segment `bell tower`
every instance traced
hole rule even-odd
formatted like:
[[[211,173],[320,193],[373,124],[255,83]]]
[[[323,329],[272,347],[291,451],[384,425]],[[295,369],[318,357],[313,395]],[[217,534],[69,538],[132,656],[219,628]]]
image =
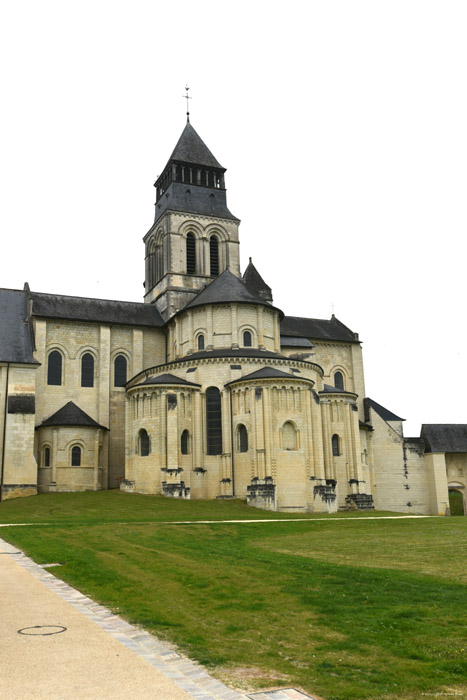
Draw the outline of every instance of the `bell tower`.
[[[225,270],[230,270],[235,276],[240,277],[238,228],[240,222],[227,208],[224,173],[226,172],[199,136],[188,120],[179,140],[162,173],[155,183],[156,190],[155,217],[154,224],[144,238],[146,271],[145,278],[145,302],[155,304],[165,321],[191,301],[202,288]]]

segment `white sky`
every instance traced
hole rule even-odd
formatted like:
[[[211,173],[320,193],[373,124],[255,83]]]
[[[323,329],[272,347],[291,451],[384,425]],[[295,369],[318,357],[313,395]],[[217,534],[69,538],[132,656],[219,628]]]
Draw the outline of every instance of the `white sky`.
[[[6,0],[0,5],[0,92],[1,287],[21,288],[26,279],[34,291],[143,301],[144,253],[142,239],[153,220],[156,181],[185,125],[184,85],[191,85],[191,123],[227,171],[228,206],[241,220],[241,255],[243,271],[250,255],[274,294],[274,303],[287,314],[329,319],[332,312],[363,339],[367,395],[406,419],[405,435],[417,435],[421,422],[463,422],[466,384],[465,260],[467,153],[467,3],[459,1],[259,1],[94,1]]]

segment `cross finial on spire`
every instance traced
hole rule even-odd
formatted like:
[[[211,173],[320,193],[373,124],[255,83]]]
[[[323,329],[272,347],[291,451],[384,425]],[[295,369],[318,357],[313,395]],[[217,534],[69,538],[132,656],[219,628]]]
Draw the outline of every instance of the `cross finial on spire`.
[[[191,99],[192,99],[189,95],[188,93],[189,89],[190,89],[188,85],[185,86],[186,93],[187,94],[183,96],[187,101],[187,123],[191,122],[189,117],[190,115],[189,108],[189,104],[188,100]]]

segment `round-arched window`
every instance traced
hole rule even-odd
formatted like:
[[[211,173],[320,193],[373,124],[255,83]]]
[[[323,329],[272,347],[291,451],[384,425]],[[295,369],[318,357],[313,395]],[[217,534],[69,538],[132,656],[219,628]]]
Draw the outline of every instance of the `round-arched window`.
[[[148,456],[150,453],[150,439],[148,434],[146,430],[142,428],[139,435],[139,452],[141,456]]]
[[[205,338],[203,334],[199,334],[197,340],[197,344],[198,350],[204,350],[205,348]]]
[[[72,448],[71,459],[71,466],[81,466],[81,449],[79,446],[75,446]]]
[[[243,346],[246,347],[251,347],[252,345],[252,333],[247,330],[243,332]]]
[[[237,429],[237,451],[243,453],[248,452],[248,432],[244,424],[240,424]]]
[[[48,359],[48,363],[47,384],[60,386],[62,383],[62,357],[61,353],[55,350],[49,354]]]
[[[334,374],[334,384],[335,388],[342,390],[344,390],[344,380],[343,373],[340,371],[336,371]]]

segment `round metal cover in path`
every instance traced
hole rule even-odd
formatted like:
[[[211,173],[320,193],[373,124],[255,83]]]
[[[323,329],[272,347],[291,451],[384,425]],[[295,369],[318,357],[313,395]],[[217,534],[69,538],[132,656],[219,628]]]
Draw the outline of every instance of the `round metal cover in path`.
[[[19,630],[17,632],[22,635],[31,636],[48,636],[52,635],[59,634],[67,630],[67,628],[63,626],[57,625],[35,625],[37,626],[26,627]]]

